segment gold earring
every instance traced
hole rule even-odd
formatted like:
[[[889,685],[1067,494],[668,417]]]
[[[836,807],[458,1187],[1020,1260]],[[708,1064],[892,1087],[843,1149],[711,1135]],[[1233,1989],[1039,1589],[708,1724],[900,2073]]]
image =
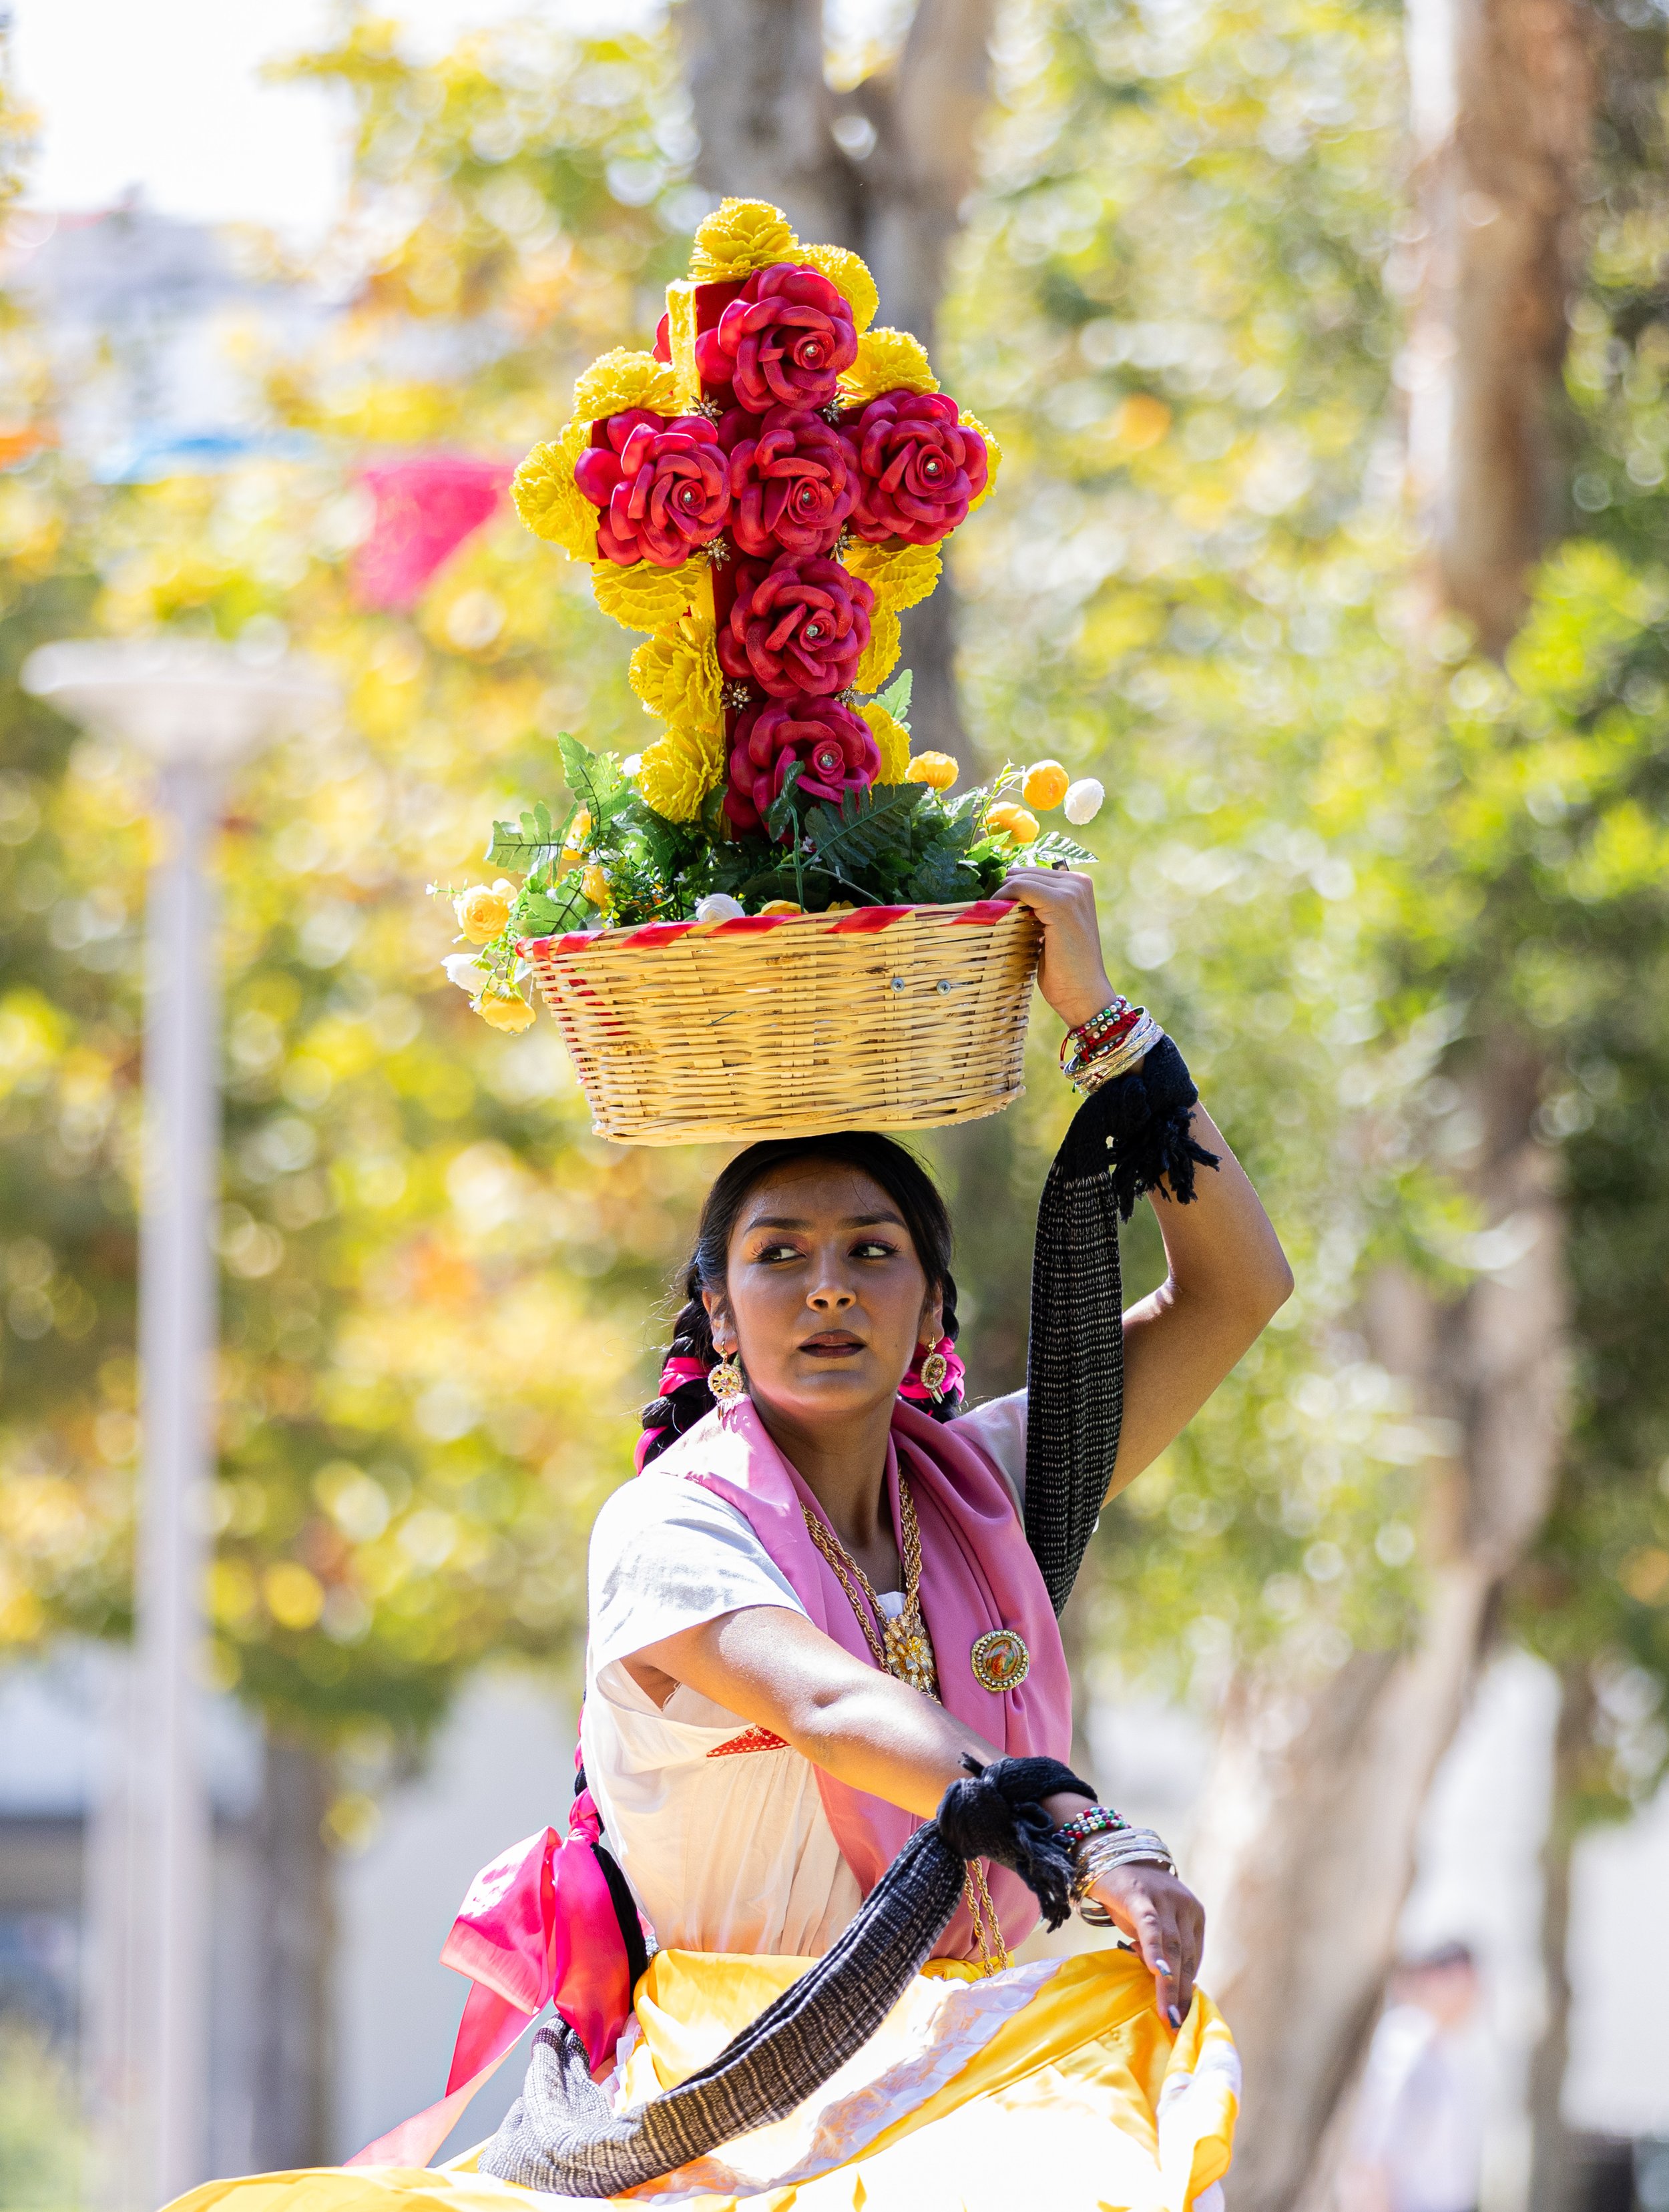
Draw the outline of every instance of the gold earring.
[[[708,1373],[707,1381],[710,1394],[717,1403],[722,1405],[746,1394],[746,1382],[736,1354],[733,1352],[722,1357]]]
[[[919,1372],[921,1382],[936,1401],[941,1395],[942,1388],[949,1370],[947,1358],[936,1349],[927,1353],[921,1362]]]

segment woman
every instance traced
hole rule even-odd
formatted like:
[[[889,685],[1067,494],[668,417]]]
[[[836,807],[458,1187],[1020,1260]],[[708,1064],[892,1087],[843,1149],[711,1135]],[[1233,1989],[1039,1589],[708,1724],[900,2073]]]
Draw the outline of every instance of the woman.
[[[1083,1379],[1083,1345],[1107,1331],[1118,1369],[1118,1316],[1078,1307],[1063,1369],[1039,1366],[1038,1300],[1071,1224],[1040,1238],[1032,1382],[1064,1417],[1051,1423],[1024,1394],[959,1412],[948,1222],[924,1171],[887,1139],[857,1134],[754,1146],[725,1169],[708,1197],[661,1400],[647,1410],[639,1475],[606,1504],[593,1534],[583,1768],[609,1849],[657,1946],[608,2076],[606,2036],[541,2030],[523,2097],[491,2145],[422,2187],[501,2201],[515,2182],[595,2202],[637,2197],[783,2208],[1051,2206],[1185,2207],[1208,2199],[1226,2163],[1233,2111],[1232,2047],[1208,2000],[1194,1996],[1203,1916],[1155,1836],[1131,1829],[1067,1767],[1071,1698],[1056,1620],[1089,1522],[1058,1560],[1055,1510],[1031,1495],[1081,1429],[1108,1439],[1088,1508],[1130,1481],[1178,1434],[1286,1298],[1292,1277],[1258,1198],[1187,1085],[1154,1198],[1170,1269],[1164,1286],[1122,1316],[1123,1390]],[[1087,1091],[1158,1040],[1109,986],[1087,878],[1024,869],[1006,887],[1042,924],[1041,991],[1070,1032],[1068,1067]],[[1010,1948],[1069,1894],[1131,1946],[1013,1966]],[[374,2207],[413,2185],[378,2168],[297,2182],[308,2205]],[[1070,1188],[1107,1185],[1106,1137],[1099,1134]],[[1146,1060],[1148,1104],[1160,1097],[1157,1051]],[[1089,1244],[1073,1284],[1096,1278]]]

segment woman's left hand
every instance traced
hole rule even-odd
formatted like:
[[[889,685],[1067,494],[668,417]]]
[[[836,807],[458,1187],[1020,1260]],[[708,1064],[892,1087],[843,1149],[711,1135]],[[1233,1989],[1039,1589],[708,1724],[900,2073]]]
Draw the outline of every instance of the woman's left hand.
[[[1043,927],[1043,946],[1037,982],[1045,1000],[1070,1029],[1078,1026],[1107,1006],[1116,996],[1104,965],[1092,881],[1081,872],[1021,866],[1012,871],[996,895],[1026,905]]]
[[[1174,2028],[1179,2028],[1191,2002],[1194,1982],[1203,1949],[1204,1912],[1199,1901],[1182,1881],[1157,1864],[1136,1863],[1117,1868],[1093,1885],[1091,1893],[1105,1906],[1119,1929],[1134,1941],[1145,1964],[1155,1977],[1155,2009]]]

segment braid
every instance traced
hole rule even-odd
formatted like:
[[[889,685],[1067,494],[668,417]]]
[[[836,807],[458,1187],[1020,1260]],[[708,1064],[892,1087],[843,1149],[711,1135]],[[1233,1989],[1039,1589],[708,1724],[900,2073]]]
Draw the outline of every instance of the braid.
[[[640,1465],[646,1465],[711,1411],[715,1401],[704,1379],[692,1378],[643,1407],[641,1418],[646,1437],[641,1450]],[[692,1264],[684,1281],[687,1301],[676,1316],[668,1356],[700,1359],[708,1369],[717,1362],[708,1315],[700,1293],[698,1272]]]
[[[954,1342],[959,1334],[956,1285],[947,1267],[943,1275],[941,1287],[942,1315],[942,1334]],[[936,1401],[930,1401],[922,1408],[939,1422],[947,1422],[955,1418],[963,1409],[965,1401],[962,1392],[947,1388]]]

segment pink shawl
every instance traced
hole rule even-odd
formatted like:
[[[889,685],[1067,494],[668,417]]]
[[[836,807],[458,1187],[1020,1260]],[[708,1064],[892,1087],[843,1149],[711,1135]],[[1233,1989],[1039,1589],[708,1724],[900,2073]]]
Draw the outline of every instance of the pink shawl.
[[[923,1540],[921,1601],[937,1660],[941,1695],[946,1708],[1007,1754],[1069,1757],[1072,1728],[1070,1684],[1057,1620],[1006,1484],[990,1459],[966,1437],[900,1401],[894,1410],[885,1475],[896,1528],[899,1470],[908,1475]],[[775,1446],[751,1401],[743,1397],[714,1410],[658,1458],[655,1468],[699,1484],[740,1510],[816,1625],[853,1656],[874,1662],[848,1596],[806,1531],[801,1504],[819,1510],[813,1492]],[[867,1896],[920,1821],[900,1808],[818,1771],[819,1791],[839,1848]],[[1025,1680],[1000,1692],[985,1689],[972,1673],[970,1654],[978,1637],[999,1627],[1019,1632],[1031,1659]],[[989,1884],[1009,1945],[1018,1945],[1037,1923],[1039,1907],[1028,1887],[1008,1869],[991,1868]],[[941,1939],[939,1956],[970,1958],[977,1948],[965,1905]]]

